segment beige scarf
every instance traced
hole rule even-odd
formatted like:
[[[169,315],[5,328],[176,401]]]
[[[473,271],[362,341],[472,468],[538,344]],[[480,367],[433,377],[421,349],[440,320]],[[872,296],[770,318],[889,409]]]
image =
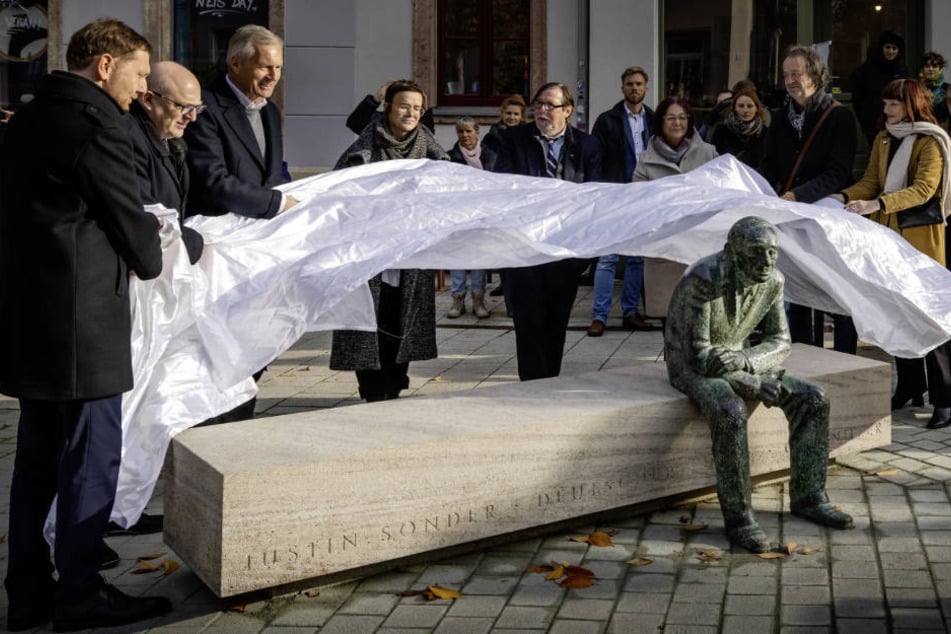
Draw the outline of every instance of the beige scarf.
[[[940,188],[940,197],[942,204],[943,215],[946,219],[951,211],[951,145],[951,139],[943,129],[936,125],[922,121],[917,122],[901,122],[897,124],[886,124],[886,128],[889,134],[901,140],[900,144],[888,168],[883,190],[884,194],[907,188],[907,176],[910,159],[914,142],[918,135],[930,135],[938,141],[943,160],[943,170]]]

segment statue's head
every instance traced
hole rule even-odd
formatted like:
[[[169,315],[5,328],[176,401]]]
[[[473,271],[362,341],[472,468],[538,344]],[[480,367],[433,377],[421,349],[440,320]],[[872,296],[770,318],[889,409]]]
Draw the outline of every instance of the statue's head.
[[[732,262],[735,270],[742,283],[746,284],[763,283],[770,278],[777,260],[779,249],[778,231],[770,223],[758,217],[748,216],[737,221],[730,229],[724,251]]]

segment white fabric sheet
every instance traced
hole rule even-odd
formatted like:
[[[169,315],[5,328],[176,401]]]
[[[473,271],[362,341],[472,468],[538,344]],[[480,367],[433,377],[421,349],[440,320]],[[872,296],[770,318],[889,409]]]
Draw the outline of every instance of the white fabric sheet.
[[[124,452],[113,519],[123,525],[135,523],[151,495],[171,437],[195,423],[228,410],[253,396],[256,388],[248,377],[290,347],[303,332],[332,328],[375,329],[372,303],[364,281],[386,268],[474,269],[524,266],[567,257],[592,257],[607,253],[654,256],[688,263],[722,248],[728,228],[741,216],[758,215],[778,226],[781,238],[780,269],[786,274],[788,300],[853,316],[860,338],[899,356],[918,356],[951,337],[951,274],[886,228],[832,206],[808,205],[779,200],[759,176],[727,155],[683,176],[636,184],[576,184],[548,179],[494,174],[451,163],[422,160],[382,162],[305,179],[281,187],[303,203],[270,221],[231,216],[192,218],[187,223],[205,235],[205,251],[198,265],[191,266],[171,224],[163,276],[151,281],[133,280],[135,387],[123,400]]]

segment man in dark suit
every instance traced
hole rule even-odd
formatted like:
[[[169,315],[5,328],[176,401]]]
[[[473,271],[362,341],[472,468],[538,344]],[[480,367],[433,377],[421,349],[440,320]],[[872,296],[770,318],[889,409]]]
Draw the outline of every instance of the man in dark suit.
[[[149,279],[160,275],[162,264],[157,218],[143,210],[132,166],[133,157],[123,115],[139,92],[145,91],[151,50],[147,40],[116,19],[99,19],[73,34],[66,52],[68,72],[55,72],[41,79],[35,99],[21,109],[9,124],[0,154],[0,358],[0,392],[19,398],[20,410],[16,456],[11,486],[6,587],[9,600],[7,627],[13,631],[36,628],[52,618],[56,632],[110,626],[157,616],[172,608],[165,598],[132,597],[105,583],[98,574],[101,539],[114,502],[122,442],[121,395],[133,387],[128,275]],[[57,498],[54,558],[58,581],[52,579],[54,568],[42,529],[55,494]]]
[[[257,25],[245,25],[237,30],[229,41],[227,56],[229,73],[209,89],[201,90],[206,112],[184,131],[188,150],[187,159],[191,179],[188,214],[219,215],[229,212],[256,218],[271,218],[295,205],[297,200],[272,188],[284,182],[281,116],[277,107],[268,101],[281,77],[283,66],[283,40],[267,29]],[[254,417],[255,397],[231,411],[205,422],[205,424],[235,421]],[[253,375],[256,381],[264,373],[263,369]]]
[[[247,25],[238,29],[228,42],[228,75],[201,92],[207,112],[185,131],[191,180],[189,214],[219,215],[229,212],[257,218],[271,218],[294,205],[298,201],[272,188],[286,181],[283,172],[283,146],[280,111],[269,99],[281,77],[283,66],[283,40],[265,28],[257,25]]]
[[[577,183],[602,180],[600,145],[594,138],[569,125],[574,106],[570,88],[563,84],[551,82],[540,87],[533,98],[534,122],[507,129],[503,132],[501,148],[494,167],[495,172],[564,179]],[[559,376],[567,326],[577,292],[579,277],[586,264],[585,260],[567,259],[540,265],[510,269],[507,274],[516,340],[519,377],[524,380]]]
[[[623,71],[621,88],[624,98],[607,111],[597,117],[591,134],[600,142],[603,154],[604,181],[620,183],[630,183],[640,154],[648,145],[654,116],[654,112],[642,103],[648,91],[648,79],[646,71],[642,67],[632,66]],[[597,337],[603,334],[613,299],[615,271],[619,257],[616,253],[599,257],[594,277],[592,313],[592,322],[587,331],[587,335]],[[621,296],[623,326],[633,330],[650,330],[655,328],[636,312],[640,302],[644,276],[644,259],[639,256],[626,256],[623,292]]]

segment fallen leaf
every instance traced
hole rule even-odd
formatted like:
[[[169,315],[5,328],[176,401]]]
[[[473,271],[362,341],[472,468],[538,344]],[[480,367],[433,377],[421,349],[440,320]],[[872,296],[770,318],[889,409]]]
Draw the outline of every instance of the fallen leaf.
[[[721,554],[718,550],[712,549],[694,549],[697,555],[697,559],[704,562],[716,562],[721,561]]]
[[[559,579],[565,575],[565,568],[562,566],[558,566],[548,573],[545,578],[550,581]]]
[[[570,541],[573,541],[583,543],[587,543],[589,540],[589,536],[587,535],[577,535],[569,538]]]
[[[699,523],[697,524],[687,524],[680,527],[683,531],[693,532],[705,530],[709,525],[705,523]]]
[[[461,592],[436,585],[431,585],[426,588],[426,592],[431,592],[436,598],[443,599],[457,599],[462,597]]]
[[[548,565],[537,565],[533,566],[526,571],[529,573],[546,573],[550,572],[554,570],[554,566]]]
[[[632,566],[636,566],[636,567],[649,565],[653,563],[653,560],[648,558],[639,557],[627,561],[626,563]]]
[[[765,553],[758,553],[757,556],[764,559],[775,559],[787,557],[786,553],[778,552],[767,552]]]
[[[886,470],[875,472],[871,472],[866,475],[870,475],[880,477],[884,477],[895,476],[899,472],[895,469]]]
[[[580,566],[570,565],[564,565],[565,575],[572,576],[581,576],[594,577],[594,572],[586,568]]]
[[[570,589],[577,589],[589,587],[595,584],[593,576],[583,575],[567,576],[559,585],[563,588]]]
[[[137,561],[148,561],[152,560],[157,559],[165,555],[164,551],[163,553],[151,554],[141,556],[137,557]]]
[[[167,576],[173,573],[180,568],[180,564],[175,561],[170,559],[166,559],[161,563],[161,567],[163,570],[163,575]]]
[[[440,382],[443,380],[442,375],[438,375],[434,377],[433,378],[432,380],[436,382]]]
[[[816,549],[808,547],[803,547],[799,549],[798,553],[804,555],[810,555],[816,553],[817,551]]]
[[[131,571],[131,573],[136,575],[141,574],[157,571],[161,568],[160,564],[149,561],[142,561],[139,563],[139,567]]]
[[[238,604],[232,605],[227,607],[227,610],[232,612],[243,613],[246,611],[246,604]]]
[[[793,554],[798,545],[795,541],[790,541],[785,547],[785,553],[790,555]]]
[[[317,589],[308,589],[304,594],[308,597],[312,598],[316,597],[320,595],[320,591]]]
[[[311,371],[311,368],[308,366],[304,366],[306,367],[298,368],[298,371],[303,372],[307,372]]]
[[[613,546],[613,542],[609,533],[601,531],[597,531],[592,533],[588,538],[588,543],[593,546],[602,547],[608,547]]]
[[[833,505],[833,510],[837,512],[841,512],[842,510],[842,508],[840,506],[836,505],[834,507]]]

